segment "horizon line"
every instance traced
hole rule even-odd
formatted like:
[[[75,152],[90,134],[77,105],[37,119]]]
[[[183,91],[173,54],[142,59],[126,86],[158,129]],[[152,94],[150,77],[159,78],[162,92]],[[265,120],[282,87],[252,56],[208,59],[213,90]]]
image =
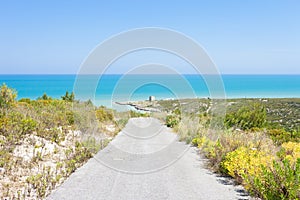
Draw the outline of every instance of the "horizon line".
[[[177,74],[175,73],[144,73],[128,74],[116,73],[98,74],[86,74],[68,73],[44,73],[46,74],[40,73],[17,73],[15,74],[11,73],[7,73],[1,74],[0,72],[0,76],[11,75],[275,75],[273,76],[280,75],[300,75],[300,73],[295,74],[289,73],[269,73],[271,74],[265,73],[258,74],[254,73],[229,73],[211,74],[206,74],[188,73]]]

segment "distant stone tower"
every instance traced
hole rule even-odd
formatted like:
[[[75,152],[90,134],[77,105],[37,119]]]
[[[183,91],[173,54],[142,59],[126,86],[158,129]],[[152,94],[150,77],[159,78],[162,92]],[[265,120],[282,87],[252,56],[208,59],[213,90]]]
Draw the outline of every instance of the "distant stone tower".
[[[155,96],[149,96],[149,101],[152,102],[150,101],[155,101]]]

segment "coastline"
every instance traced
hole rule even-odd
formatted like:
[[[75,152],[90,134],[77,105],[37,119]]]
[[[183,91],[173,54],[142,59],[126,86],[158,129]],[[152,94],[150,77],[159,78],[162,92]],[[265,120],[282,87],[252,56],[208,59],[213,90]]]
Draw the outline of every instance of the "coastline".
[[[208,100],[215,101],[221,101],[228,102],[229,104],[233,102],[244,101],[259,101],[263,103],[266,103],[273,100],[278,101],[288,101],[300,103],[300,98],[294,97],[296,98],[277,97],[279,98],[233,98],[221,99],[201,98],[193,98],[173,99],[159,99],[152,101],[147,100],[131,101],[117,102],[113,102],[117,105],[124,106],[128,106],[132,108],[137,111],[148,112],[162,112],[161,105],[160,107],[160,102],[172,102],[177,101],[183,103],[181,104],[186,104],[186,101],[191,101],[204,102]]]
[[[174,98],[177,92],[177,96],[181,98],[193,98],[191,97],[205,98],[211,96],[206,84],[201,75],[189,74],[182,75],[189,84],[194,93],[193,95],[189,94],[185,88],[177,87],[178,84],[173,75],[131,75],[126,77],[129,81],[122,85],[122,89],[116,91],[115,89],[118,85],[122,76],[118,74],[107,74],[103,75],[89,75],[101,79],[98,86],[95,90],[93,94],[76,94],[86,100],[89,99],[95,100],[96,105],[103,105],[107,106],[106,101],[115,97],[119,98],[112,101],[122,101],[122,99],[130,99],[130,101],[137,101],[145,99],[152,95],[156,96],[159,99]],[[236,98],[300,98],[300,75],[265,75],[223,74],[222,77],[224,85],[225,93],[227,99]],[[41,96],[45,93],[53,98],[58,98],[67,91],[73,91],[76,75],[69,74],[65,75],[55,75],[0,75],[0,84],[4,83],[18,91],[18,99],[25,98],[35,99]],[[130,88],[135,85],[130,84],[141,80],[146,81],[147,85],[141,84],[141,87],[137,90],[130,91],[125,88]],[[161,81],[169,83],[165,86],[171,90],[170,91],[160,85]],[[176,87],[172,95],[172,87]],[[93,77],[92,80],[98,80]],[[148,83],[153,83],[150,86]]]

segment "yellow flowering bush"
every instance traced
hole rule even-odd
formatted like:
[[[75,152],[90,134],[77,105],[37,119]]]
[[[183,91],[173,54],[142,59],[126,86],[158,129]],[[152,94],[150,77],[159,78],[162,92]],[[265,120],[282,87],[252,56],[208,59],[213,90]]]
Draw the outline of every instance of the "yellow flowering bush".
[[[202,145],[200,144],[201,147],[204,152],[208,158],[212,158],[211,159],[216,157],[215,147],[215,143],[212,141],[208,139],[204,138],[203,144]]]
[[[215,169],[215,170],[219,170],[219,165],[222,160],[222,159],[226,153],[226,149],[224,147],[221,143],[220,139],[219,139],[216,141],[214,141],[210,139],[207,137],[203,136],[203,137],[196,138],[192,140],[193,145],[198,147],[198,148],[202,150],[202,151],[205,155],[210,161],[211,167]]]
[[[283,150],[283,156],[281,156],[288,160],[292,163],[295,163],[296,162],[299,157],[300,159],[300,143],[294,142],[287,142],[282,144],[282,148],[281,153]]]
[[[289,160],[285,159],[281,161],[281,160],[278,161],[274,160],[272,166],[266,167],[262,165],[262,173],[256,175],[252,177],[248,176],[246,180],[250,187],[247,188],[250,193],[262,199],[287,200],[300,200],[300,158],[298,158],[296,162],[292,164]]]
[[[193,145],[199,147],[197,148],[202,148],[203,145],[207,140],[205,136],[201,137],[198,137],[193,139],[192,142]]]
[[[253,176],[258,174],[261,173],[261,166],[268,166],[272,163],[273,157],[274,156],[269,155],[265,152],[254,149],[252,149],[244,147],[239,147],[234,151],[230,152],[226,155],[224,160],[221,163],[221,167],[223,171],[224,171],[231,176],[238,179],[241,183],[243,178],[243,177],[248,176],[248,175]]]
[[[222,148],[222,146],[219,140],[218,140],[215,142],[204,136],[202,137],[198,137],[193,139],[192,142],[193,145],[196,146],[204,152],[206,156],[207,157],[211,159],[215,158],[217,155],[217,151],[220,151]]]

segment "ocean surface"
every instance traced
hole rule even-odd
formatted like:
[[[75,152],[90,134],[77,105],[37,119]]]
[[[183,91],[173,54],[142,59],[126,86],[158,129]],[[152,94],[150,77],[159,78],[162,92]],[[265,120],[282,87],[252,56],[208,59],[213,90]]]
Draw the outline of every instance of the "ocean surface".
[[[60,98],[64,95],[66,91],[74,91],[77,99],[85,100],[90,99],[97,105],[103,105],[111,107],[112,103],[118,101],[126,101],[145,100],[154,95],[156,99],[193,98],[220,98],[224,97],[229,98],[290,98],[295,97],[300,98],[300,75],[224,75],[217,77],[194,75],[106,75],[99,76],[93,75],[78,76],[74,75],[0,75],[0,84],[4,83],[17,90],[18,95],[17,99],[26,98],[36,99],[45,93],[54,98]]]

